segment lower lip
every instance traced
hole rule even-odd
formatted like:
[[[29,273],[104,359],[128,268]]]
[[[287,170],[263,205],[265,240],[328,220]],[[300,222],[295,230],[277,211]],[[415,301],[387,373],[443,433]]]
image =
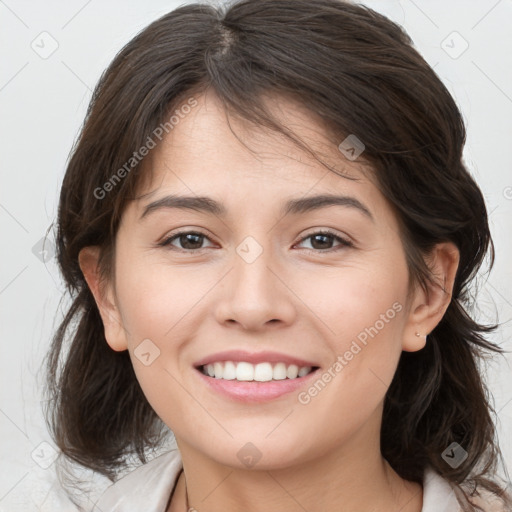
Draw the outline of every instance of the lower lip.
[[[199,376],[209,388],[227,397],[240,402],[248,402],[257,403],[266,402],[296,391],[307,384],[318,373],[318,368],[305,376],[293,379],[274,380],[265,382],[249,381],[244,381],[217,379],[206,375],[199,369],[195,369]]]

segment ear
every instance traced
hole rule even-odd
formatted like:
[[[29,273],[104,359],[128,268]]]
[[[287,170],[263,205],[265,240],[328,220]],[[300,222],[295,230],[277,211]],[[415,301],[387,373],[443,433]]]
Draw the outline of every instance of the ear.
[[[417,285],[409,311],[409,315],[404,331],[404,338],[402,344],[402,350],[411,352],[420,350],[426,345],[426,336],[438,325],[445,313],[451,301],[453,288],[460,257],[459,249],[451,242],[436,244],[426,261],[432,273],[433,283],[428,282],[426,291]]]
[[[116,305],[115,296],[111,284],[101,280],[98,262],[99,262],[100,250],[99,246],[90,246],[82,249],[79,254],[79,264],[85,279],[94,297],[103,322],[105,337],[110,347],[115,351],[123,351],[127,349],[127,343],[126,334],[118,307]]]

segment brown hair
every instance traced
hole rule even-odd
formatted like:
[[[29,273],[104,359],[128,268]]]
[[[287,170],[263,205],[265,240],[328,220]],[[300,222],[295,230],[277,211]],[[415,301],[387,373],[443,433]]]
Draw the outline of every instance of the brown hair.
[[[491,267],[494,256],[483,195],[461,161],[466,129],[454,100],[438,77],[414,48],[411,40],[401,27],[367,7],[336,0],[244,0],[218,9],[202,4],[185,5],[158,19],[127,44],[104,72],[94,92],[81,133],[73,149],[61,189],[57,226],[58,262],[73,303],[55,334],[47,360],[49,402],[46,418],[57,446],[71,459],[114,480],[127,455],[135,454],[145,463],[147,449],[157,447],[165,437],[165,428],[142,393],[127,352],[113,352],[106,342],[99,312],[77,262],[80,249],[94,244],[102,247],[100,265],[103,279],[111,278],[115,237],[123,211],[149,173],[133,157],[171,113],[193,95],[212,87],[228,111],[249,121],[279,131],[301,144],[266,108],[263,99],[268,94],[288,96],[308,107],[338,142],[353,133],[365,143],[364,159],[371,167],[376,182],[397,213],[412,280],[425,286],[431,276],[423,258],[438,242],[453,241],[461,253],[450,306],[440,323],[430,334],[425,349],[412,353],[403,352],[385,400],[381,437],[381,453],[402,478],[421,483],[427,465],[462,490],[460,484],[477,486],[509,499],[492,477],[500,455],[489,397],[478,366],[487,352],[503,352],[484,336],[496,327],[480,325],[466,313],[470,305],[469,286],[489,250]],[[454,441],[467,450],[468,458],[454,469],[440,455]],[[120,178],[105,192],[115,173]],[[467,501],[465,510],[478,510]]]

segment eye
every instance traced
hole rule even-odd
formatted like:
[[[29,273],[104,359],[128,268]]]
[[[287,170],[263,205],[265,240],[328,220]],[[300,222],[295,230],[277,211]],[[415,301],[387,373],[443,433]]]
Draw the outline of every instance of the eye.
[[[327,230],[323,230],[318,232],[313,233],[303,238],[301,242],[311,239],[311,244],[313,251],[311,249],[307,249],[311,252],[327,252],[336,251],[346,247],[353,247],[353,243],[331,231]],[[332,248],[332,241],[338,241],[340,245],[336,248]]]
[[[193,231],[183,231],[172,234],[157,245],[167,247],[175,250],[188,252],[191,251],[196,251],[203,248],[202,244],[204,240],[209,238],[204,234],[199,232]],[[183,247],[177,247],[172,244],[176,239]]]
[[[195,231],[183,231],[174,233],[163,240],[158,245],[164,247],[168,247],[174,250],[185,252],[194,252],[203,249],[202,245],[205,239],[210,240],[205,234]],[[312,249],[305,248],[311,252],[327,252],[336,251],[346,247],[353,247],[353,243],[346,239],[329,230],[323,230],[311,234],[301,239],[301,243],[311,238],[311,243]],[[339,242],[338,247],[332,247],[333,240]],[[180,242],[181,247],[177,247],[172,243],[176,241]]]

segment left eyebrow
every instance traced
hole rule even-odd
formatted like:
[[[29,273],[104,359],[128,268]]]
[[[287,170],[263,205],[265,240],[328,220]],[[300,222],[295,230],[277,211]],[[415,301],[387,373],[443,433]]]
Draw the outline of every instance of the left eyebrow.
[[[282,210],[283,216],[289,214],[301,214],[331,206],[342,206],[356,209],[373,221],[375,221],[369,209],[357,199],[351,196],[339,195],[324,194],[302,198],[289,200],[284,206]],[[188,196],[168,195],[157,200],[145,206],[139,221],[151,213],[161,209],[188,209],[211,214],[221,217],[225,217],[227,213],[226,208],[220,203],[212,198],[205,196]]]

